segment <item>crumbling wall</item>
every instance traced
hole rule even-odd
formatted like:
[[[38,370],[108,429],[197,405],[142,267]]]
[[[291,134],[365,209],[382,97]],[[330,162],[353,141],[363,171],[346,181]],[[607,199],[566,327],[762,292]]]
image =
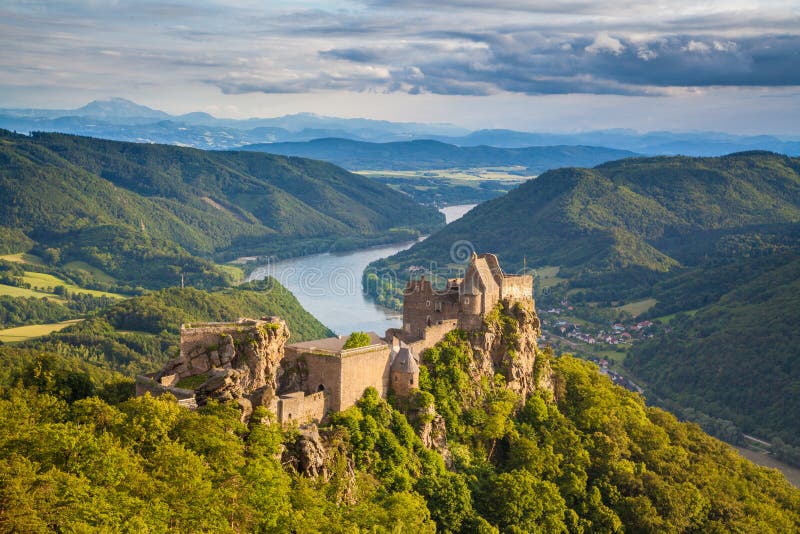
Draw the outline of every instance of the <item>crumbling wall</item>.
[[[309,394],[323,390],[330,395],[330,408],[338,412],[339,401],[341,394],[341,361],[339,357],[334,355],[322,354],[299,350],[293,347],[286,347],[284,358],[282,362],[279,380],[279,392],[283,394],[298,391],[302,391]]]
[[[502,292],[501,298],[515,300],[532,299],[533,289],[533,275],[515,275],[503,277],[501,290]]]

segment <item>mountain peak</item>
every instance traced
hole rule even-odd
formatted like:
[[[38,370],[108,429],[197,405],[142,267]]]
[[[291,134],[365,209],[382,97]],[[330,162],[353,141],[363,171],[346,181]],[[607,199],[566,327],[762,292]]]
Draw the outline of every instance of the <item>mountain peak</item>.
[[[170,115],[164,112],[150,108],[120,97],[113,97],[106,100],[95,100],[80,108],[74,110],[77,115],[108,119],[123,118],[146,118],[163,119],[170,118]]]

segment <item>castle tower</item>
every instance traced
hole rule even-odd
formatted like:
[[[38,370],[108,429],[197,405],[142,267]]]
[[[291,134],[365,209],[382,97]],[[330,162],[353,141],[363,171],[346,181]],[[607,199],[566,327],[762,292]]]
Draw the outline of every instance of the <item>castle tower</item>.
[[[419,378],[420,368],[413,354],[409,348],[401,345],[395,356],[390,368],[390,382],[392,391],[398,396],[403,397],[408,397],[412,389],[417,389],[419,386]]]

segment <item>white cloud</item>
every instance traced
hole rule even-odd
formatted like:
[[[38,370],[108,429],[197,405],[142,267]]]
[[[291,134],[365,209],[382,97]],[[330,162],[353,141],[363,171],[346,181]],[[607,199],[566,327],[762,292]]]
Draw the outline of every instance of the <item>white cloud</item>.
[[[719,41],[715,40],[713,43],[714,50],[726,52],[731,52],[737,50],[738,46],[735,42],[731,41]]]
[[[590,53],[608,52],[617,55],[625,50],[625,46],[617,39],[610,36],[608,32],[602,32],[597,35],[593,43],[586,47],[585,50]]]
[[[710,51],[710,47],[706,43],[699,41],[691,40],[681,49],[689,52],[702,53],[706,53]]]
[[[649,61],[658,57],[658,53],[646,47],[641,47],[637,49],[636,56],[640,59],[644,61]]]

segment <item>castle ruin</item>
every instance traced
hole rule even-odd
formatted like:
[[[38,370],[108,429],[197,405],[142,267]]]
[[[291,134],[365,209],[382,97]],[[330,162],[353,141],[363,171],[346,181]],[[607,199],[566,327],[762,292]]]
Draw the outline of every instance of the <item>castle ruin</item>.
[[[527,303],[534,320],[534,330],[538,332],[538,321],[533,310],[533,275],[507,275],[501,269],[494,254],[473,255],[463,278],[449,279],[444,288],[436,288],[425,277],[407,283],[404,299],[402,328],[388,330],[383,337],[371,331],[368,346],[345,349],[346,336],[287,344],[289,333],[285,323],[277,317],[263,318],[259,321],[244,319],[231,323],[209,323],[182,326],[180,356],[169,362],[161,372],[137,377],[137,394],[171,392],[184,404],[191,407],[212,398],[238,401],[246,418],[255,406],[264,406],[274,413],[280,423],[321,421],[328,413],[343,411],[354,405],[368,387],[374,387],[383,398],[391,392],[404,398],[418,387],[420,368],[419,356],[455,328],[476,332],[482,329],[487,315],[499,304]]]

